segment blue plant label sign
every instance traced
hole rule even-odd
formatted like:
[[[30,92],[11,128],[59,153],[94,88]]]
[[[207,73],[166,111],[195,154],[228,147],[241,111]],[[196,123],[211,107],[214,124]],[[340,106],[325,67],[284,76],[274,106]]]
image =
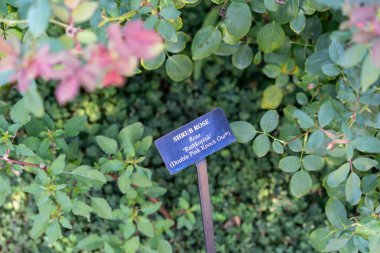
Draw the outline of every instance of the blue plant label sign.
[[[171,175],[172,175],[212,154],[219,150],[236,141],[225,114],[221,108],[218,108],[202,116],[156,140],[155,143],[163,160]]]

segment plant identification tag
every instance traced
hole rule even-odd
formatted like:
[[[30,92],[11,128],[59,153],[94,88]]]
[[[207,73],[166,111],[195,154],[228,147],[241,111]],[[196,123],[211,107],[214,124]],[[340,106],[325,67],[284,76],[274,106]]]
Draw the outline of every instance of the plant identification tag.
[[[210,112],[161,137],[154,142],[163,160],[171,175],[172,175],[185,168],[199,161],[232,143],[236,141],[224,112],[220,107]]]

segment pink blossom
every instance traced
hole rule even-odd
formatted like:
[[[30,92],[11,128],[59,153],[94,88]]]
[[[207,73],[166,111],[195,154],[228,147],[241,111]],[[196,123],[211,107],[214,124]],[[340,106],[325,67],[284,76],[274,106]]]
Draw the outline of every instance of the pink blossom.
[[[124,29],[125,38],[126,46],[134,51],[133,52],[137,57],[145,59],[151,59],[157,56],[161,52],[163,48],[162,39],[155,31],[146,29],[145,30],[143,22],[141,20],[127,23]]]
[[[373,43],[371,55],[372,55],[372,60],[375,66],[378,66],[376,67],[380,68],[380,39],[379,39]]]

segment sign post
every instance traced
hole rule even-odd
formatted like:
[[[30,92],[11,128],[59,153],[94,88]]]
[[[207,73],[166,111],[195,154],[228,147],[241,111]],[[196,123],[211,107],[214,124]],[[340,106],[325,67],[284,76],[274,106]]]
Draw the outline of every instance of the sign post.
[[[215,241],[214,230],[212,220],[212,208],[209,188],[206,157],[236,141],[224,112],[220,107],[194,120],[156,140],[155,144],[170,174],[172,175],[195,163],[197,168],[198,181],[205,241],[206,249],[207,253],[215,253]]]
[[[216,253],[215,246],[215,240],[213,224],[212,219],[212,208],[209,190],[208,176],[207,169],[207,164],[205,159],[204,159],[195,164],[197,168],[198,183],[200,199],[202,216],[203,225],[206,250],[207,253]]]

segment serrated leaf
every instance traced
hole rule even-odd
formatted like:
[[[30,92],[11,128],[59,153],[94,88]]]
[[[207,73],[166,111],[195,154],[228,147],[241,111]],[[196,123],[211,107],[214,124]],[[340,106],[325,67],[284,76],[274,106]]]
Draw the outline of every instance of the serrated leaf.
[[[137,173],[133,173],[131,177],[131,183],[139,187],[150,187],[152,184],[150,180],[144,175]]]
[[[96,136],[96,141],[100,148],[107,154],[116,154],[118,146],[116,141],[110,138],[103,136]]]
[[[91,168],[91,167],[84,165],[81,166],[73,170],[71,173],[78,181],[86,185],[90,184],[91,185],[101,185],[105,183],[107,181],[104,175],[99,171]]]
[[[65,136],[69,137],[73,137],[78,135],[80,131],[84,130],[85,126],[87,122],[87,116],[75,116],[66,121],[66,122],[64,126]]]
[[[91,200],[91,206],[96,214],[100,217],[106,219],[113,219],[112,210],[107,201],[103,198],[92,197]]]
[[[77,244],[78,249],[82,250],[91,251],[100,248],[103,243],[103,240],[97,235],[91,234],[79,241],[78,246]]]
[[[59,225],[58,221],[52,221],[47,228],[46,233],[49,243],[53,243],[59,239],[61,236],[62,238],[62,233],[60,223]]]
[[[50,165],[49,169],[53,175],[57,175],[61,174],[64,170],[65,166],[65,160],[66,156],[64,155],[60,155],[57,159],[53,161],[54,162]]]
[[[154,235],[154,231],[152,223],[147,219],[144,218],[144,219],[141,218],[139,222],[137,224],[137,230],[141,232],[143,234],[149,237],[153,237]]]

